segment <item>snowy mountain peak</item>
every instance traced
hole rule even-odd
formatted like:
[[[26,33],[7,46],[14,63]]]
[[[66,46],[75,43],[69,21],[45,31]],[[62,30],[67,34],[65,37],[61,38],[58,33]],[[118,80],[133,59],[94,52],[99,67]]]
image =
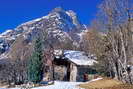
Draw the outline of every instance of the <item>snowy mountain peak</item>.
[[[76,13],[74,11],[70,10],[66,11],[64,10],[60,7],[53,9],[49,14],[40,18],[35,19],[31,21],[24,23],[19,26],[18,27],[18,28],[22,26],[35,24],[36,23],[41,22],[39,21],[50,20],[55,19],[56,22],[60,24],[62,23],[60,22],[65,23],[67,24],[65,25],[70,25],[71,23],[72,28],[75,26],[77,26],[81,24],[77,18]]]
[[[17,39],[21,39],[23,36],[23,40],[26,40],[28,42],[32,42],[36,35],[41,32],[47,32],[49,41],[53,41],[51,42],[54,43],[58,44],[58,42],[62,42],[66,44],[67,43],[75,44],[77,45],[80,40],[80,36],[77,34],[81,34],[79,33],[83,31],[81,30],[85,30],[85,29],[84,25],[81,24],[77,17],[76,13],[71,10],[66,11],[59,7],[54,9],[49,13],[49,14],[40,18],[34,19],[36,20],[29,21],[20,25],[16,28],[13,30],[8,30],[0,35],[0,46],[1,44],[0,51],[1,49],[3,50],[2,53],[7,52],[7,50],[8,50],[10,54],[10,51],[14,45],[21,45],[15,40]],[[15,51],[14,49],[13,51]]]
[[[57,7],[53,9],[52,12],[65,12],[65,10],[64,9],[60,7]]]

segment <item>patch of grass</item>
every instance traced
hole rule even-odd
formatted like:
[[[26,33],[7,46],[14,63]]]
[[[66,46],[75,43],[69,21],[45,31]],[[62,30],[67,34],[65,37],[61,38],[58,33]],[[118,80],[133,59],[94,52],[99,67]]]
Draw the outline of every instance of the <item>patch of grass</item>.
[[[109,79],[105,78],[105,79],[100,80],[88,83],[79,85],[81,87],[87,89],[133,89],[133,85],[125,84],[124,84],[121,82],[113,79]]]

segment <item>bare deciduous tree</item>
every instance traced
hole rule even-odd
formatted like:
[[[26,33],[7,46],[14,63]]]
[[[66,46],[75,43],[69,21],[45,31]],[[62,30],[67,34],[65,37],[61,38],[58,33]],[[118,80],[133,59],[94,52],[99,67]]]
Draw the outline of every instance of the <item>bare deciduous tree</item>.
[[[99,17],[101,17],[100,20],[102,29],[107,30],[108,30],[107,34],[105,38],[107,42],[105,42],[105,52],[103,52],[104,58],[108,61],[106,61],[109,65],[110,71],[113,71],[115,75],[116,78],[124,82],[131,83],[132,83],[131,77],[129,71],[126,69],[128,68],[127,65],[128,65],[133,53],[133,48],[132,29],[131,25],[133,24],[131,20],[131,15],[132,15],[130,10],[133,3],[131,0],[104,0],[100,6],[100,12]]]

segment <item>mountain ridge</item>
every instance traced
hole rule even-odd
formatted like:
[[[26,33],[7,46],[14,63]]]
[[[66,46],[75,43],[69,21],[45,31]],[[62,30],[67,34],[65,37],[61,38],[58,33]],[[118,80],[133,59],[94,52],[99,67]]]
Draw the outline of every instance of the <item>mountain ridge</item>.
[[[86,30],[85,25],[83,24],[79,21],[77,16],[76,13],[71,10],[66,11],[63,9],[59,7],[54,9],[49,13],[49,14],[40,18],[35,19],[21,24],[16,27],[15,29],[11,29],[6,31],[1,34],[0,35],[0,53],[3,54],[7,53],[7,51],[9,56],[11,52],[10,52],[12,48],[13,50],[13,45],[16,44],[17,46],[17,42],[16,39],[20,39],[20,37],[21,37],[25,38],[22,40],[27,40],[27,42],[32,42],[34,37],[38,32],[45,31],[48,33],[48,38],[54,40],[59,40],[59,42],[65,42],[70,41],[71,44],[76,44],[76,45],[80,42],[81,38],[82,37],[78,35],[81,33],[83,33],[84,30]],[[54,39],[51,38],[53,37]],[[74,43],[71,43],[72,42]]]

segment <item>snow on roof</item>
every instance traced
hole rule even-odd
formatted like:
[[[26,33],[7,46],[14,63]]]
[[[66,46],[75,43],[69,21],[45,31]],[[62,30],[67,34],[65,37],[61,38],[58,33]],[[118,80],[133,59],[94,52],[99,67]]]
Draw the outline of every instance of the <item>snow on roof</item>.
[[[63,54],[65,57],[66,58],[70,61],[76,64],[77,65],[91,66],[92,65],[98,61],[94,61],[96,60],[94,58],[96,57],[92,57],[90,54],[89,57],[86,53],[85,55],[85,52],[79,51],[68,50],[64,50],[64,53]],[[58,52],[61,54],[61,51]],[[57,53],[57,50],[56,51]],[[59,55],[58,54],[58,56],[59,56]]]

